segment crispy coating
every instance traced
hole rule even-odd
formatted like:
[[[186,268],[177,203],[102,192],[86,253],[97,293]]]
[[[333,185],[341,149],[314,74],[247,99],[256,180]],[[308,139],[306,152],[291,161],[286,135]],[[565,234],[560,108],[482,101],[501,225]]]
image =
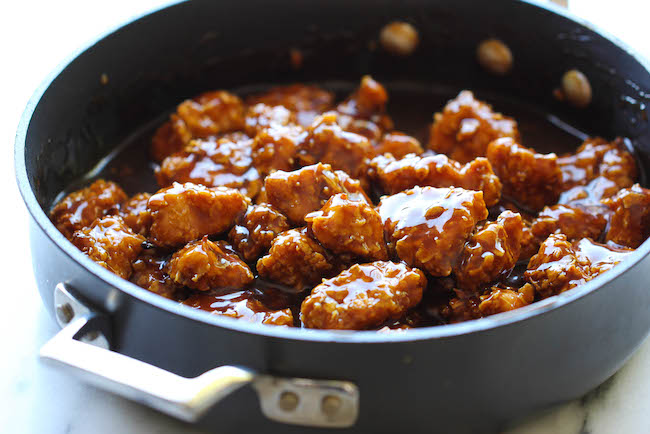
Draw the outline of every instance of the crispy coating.
[[[369,76],[363,76],[358,89],[336,107],[336,110],[339,114],[339,124],[344,130],[364,136],[373,143],[378,141],[384,132],[393,128],[393,121],[386,113],[386,105],[388,101],[388,93],[382,85]]]
[[[256,297],[252,291],[238,291],[227,294],[219,295],[208,293],[196,293],[184,301],[183,304],[194,308],[211,312],[213,314],[227,316],[233,318],[242,319],[250,322],[281,326],[293,326],[294,321],[292,312],[289,308],[278,310],[273,310],[268,308]]]
[[[379,185],[382,190],[388,194],[394,194],[416,186],[449,187],[459,187],[471,190],[482,191],[487,206],[495,205],[499,200],[501,192],[501,183],[499,179],[494,173],[488,160],[484,158],[478,158],[464,165],[450,159],[442,154],[427,156],[408,155],[397,161],[391,154],[378,156],[371,160],[368,170],[368,176]]]
[[[497,287],[493,287],[489,293],[480,297],[481,301],[478,308],[483,317],[499,313],[510,311],[531,304],[534,300],[534,290],[531,284],[527,284],[516,291],[512,289],[506,289]]]
[[[434,276],[445,276],[449,275],[463,249],[464,244],[471,234],[477,222],[485,219],[488,214],[483,197],[483,193],[457,188],[416,187],[404,192],[382,198],[379,208],[379,213],[384,224],[385,236],[399,258],[414,267],[423,268]]]
[[[532,221],[525,219],[524,222],[524,226],[522,230],[520,260],[528,260],[534,255],[538,252],[540,245],[542,240],[541,240],[535,236],[532,230]]]
[[[650,234],[650,190],[640,187],[637,183],[630,188],[620,190],[616,195],[609,199],[604,200],[603,203],[610,208],[613,213],[611,217],[609,228],[606,235],[606,241],[615,243],[619,245],[634,248],[639,247]]]
[[[245,117],[245,133],[251,137],[255,137],[260,132],[268,128],[285,126],[295,124],[296,120],[295,113],[281,105],[271,106],[260,103],[248,108]]]
[[[394,131],[384,135],[379,143],[374,147],[376,155],[382,155],[386,153],[390,153],[397,159],[401,159],[410,154],[421,155],[424,151],[419,140],[402,132]]]
[[[521,249],[523,222],[520,214],[505,210],[495,221],[486,225],[472,236],[465,245],[454,272],[458,284],[462,289],[476,291],[490,283],[508,275],[518,261]]]
[[[380,261],[367,264],[356,264],[331,279],[325,280],[313,290],[301,305],[301,320],[307,328],[361,330],[380,325],[390,319],[398,319],[408,310],[420,302],[427,280],[420,270],[410,268],[401,263],[385,262]]]
[[[299,292],[310,286],[318,283],[324,277],[329,277],[338,271],[332,256],[317,242],[308,235],[306,228],[288,230],[281,233],[274,239],[267,255],[259,259],[257,263],[257,270],[261,278],[283,284]]]
[[[361,187],[359,182],[349,177],[344,171],[333,171],[330,165],[318,163],[292,172],[276,171],[265,178],[265,188],[268,202],[284,213],[293,225],[300,225],[304,223],[304,217],[309,213],[320,209],[330,197],[338,193],[347,193],[350,198],[359,198],[371,203]]]
[[[252,154],[253,139],[241,133],[233,133],[217,139],[201,139],[193,140],[179,152],[173,154],[164,159],[161,165],[156,171],[156,177],[160,186],[165,187],[170,185],[174,182],[190,182],[210,187],[224,186],[237,189],[249,197],[254,197],[260,190],[262,186],[262,180],[257,170],[253,165]]]
[[[185,124],[190,133],[193,138],[205,138],[227,132],[241,130],[244,126],[244,106],[240,98],[226,91],[212,91],[204,93],[193,99],[182,102],[177,108],[177,115]]]
[[[136,233],[146,237],[148,235],[152,220],[150,210],[146,207],[151,194],[147,193],[138,193],[129,199],[121,205],[119,214],[127,225]]]
[[[546,298],[566,291],[584,283],[591,279],[585,266],[577,257],[575,249],[564,234],[552,234],[542,243],[538,253],[530,259],[525,275],[526,280],[532,285],[540,298]]]
[[[152,218],[152,224],[150,230],[150,240],[158,246],[175,247],[208,235],[218,234],[226,231],[234,225],[236,220],[247,208],[250,200],[238,191],[222,187],[209,188],[191,183],[180,184],[175,182],[171,187],[160,190],[149,199],[148,205]]]
[[[280,212],[268,203],[249,206],[245,214],[239,218],[237,225],[232,228],[229,234],[229,239],[235,249],[242,257],[245,261],[250,262],[257,259],[261,255],[267,252],[270,247],[273,240],[278,234],[290,228],[287,218]]]
[[[295,161],[298,151],[306,140],[308,135],[307,131],[303,128],[297,125],[272,125],[271,127],[264,129],[257,133],[254,140],[252,154],[253,164],[262,175],[267,175],[277,170],[289,171],[295,166]]]
[[[130,278],[130,281],[143,288],[169,299],[176,299],[181,288],[170,278],[166,271],[168,262],[167,256],[149,252],[150,251],[145,251],[132,263],[133,272]]]
[[[610,180],[620,188],[630,187],[635,181],[637,174],[637,169],[633,155],[626,149],[623,139],[618,138],[611,142],[598,137],[593,137],[585,140],[575,153],[562,156],[557,160],[562,173],[561,190],[565,191],[577,186],[585,185],[597,177],[601,176]]]
[[[491,164],[493,169],[503,184],[503,194],[512,198],[521,204],[533,210],[540,210],[546,205],[551,205],[557,202],[560,192],[559,184],[561,176],[561,172],[557,164],[557,156],[553,154],[539,154],[530,149],[522,147],[511,138],[502,138],[489,143],[487,150],[487,157]]]
[[[127,195],[116,183],[99,179],[86,188],[74,192],[68,195],[53,208],[50,214],[50,219],[61,233],[70,240],[74,232],[89,226],[98,218],[102,217],[106,214],[116,212],[119,204],[127,199]]]
[[[316,118],[314,122],[308,129],[308,135],[298,152],[298,157],[302,165],[310,165],[319,162],[329,164],[335,169],[344,171],[353,177],[357,177],[363,173],[365,160],[374,156],[374,150],[367,138],[361,135],[343,130],[337,123],[337,114],[333,112],[328,112]]]
[[[342,193],[332,196],[320,210],[310,213],[305,217],[309,230],[323,246],[336,253],[348,253],[369,260],[388,260],[388,255],[384,235],[382,220],[377,211],[364,200],[350,199],[347,194]]]
[[[602,215],[588,213],[580,207],[559,204],[548,207],[545,207],[534,220],[531,227],[532,232],[536,238],[543,240],[553,233],[561,233],[565,234],[568,240],[572,240],[584,238],[591,238],[597,241],[605,228],[607,221]]]
[[[297,84],[275,87],[265,93],[250,96],[247,100],[248,105],[253,105],[261,103],[271,106],[282,106],[295,113],[296,119],[299,125],[305,126],[309,126],[317,115],[332,108],[334,99],[334,95],[330,92],[322,89],[316,86]]]
[[[150,148],[150,154],[155,161],[160,162],[170,155],[183,149],[189,142],[192,138],[192,134],[188,129],[184,121],[175,114],[172,114],[169,120],[161,125],[156,131],[153,136]]]
[[[169,262],[167,270],[169,275],[175,283],[197,290],[202,291],[221,289],[240,289],[251,283],[255,279],[250,269],[236,254],[232,253],[231,248],[224,241],[214,242],[210,241],[206,235],[200,240],[192,241],[174,254]]]
[[[128,279],[132,272],[132,265],[142,250],[142,243],[146,240],[142,236],[134,233],[119,216],[105,216],[96,220],[89,226],[74,232],[71,240],[74,245],[98,264],[123,278]]]
[[[446,154],[451,158],[462,163],[466,163],[477,157],[485,156],[488,144],[497,138],[508,137],[518,140],[519,134],[516,122],[511,118],[495,112],[490,105],[475,99],[472,92],[464,90],[454,99],[449,101],[441,113],[434,114],[434,121],[430,130],[429,148],[437,152]]]

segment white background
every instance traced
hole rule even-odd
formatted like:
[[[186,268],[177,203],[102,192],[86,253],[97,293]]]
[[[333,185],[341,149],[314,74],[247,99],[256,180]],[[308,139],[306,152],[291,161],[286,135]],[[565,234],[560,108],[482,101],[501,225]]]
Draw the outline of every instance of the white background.
[[[54,323],[44,312],[33,281],[27,237],[27,215],[15,185],[13,163],[13,144],[15,131],[23,108],[32,92],[48,72],[77,47],[120,22],[165,2],[159,0],[61,1],[4,1],[0,2],[0,153],[0,182],[2,186],[0,201],[0,231],[4,247],[0,264],[3,278],[3,303],[0,312],[0,432],[21,433],[82,433],[191,432],[187,427],[141,407],[88,387],[39,365],[36,356],[39,348],[56,330]],[[516,433],[578,433],[583,429],[584,419],[588,416],[585,428],[590,434],[650,432],[650,341],[646,341],[640,351],[614,379],[605,397],[590,400],[586,408],[576,402],[551,411],[516,429]],[[601,1],[597,0],[570,0],[569,9],[604,28],[650,57],[650,38],[648,34],[648,2],[644,0]]]

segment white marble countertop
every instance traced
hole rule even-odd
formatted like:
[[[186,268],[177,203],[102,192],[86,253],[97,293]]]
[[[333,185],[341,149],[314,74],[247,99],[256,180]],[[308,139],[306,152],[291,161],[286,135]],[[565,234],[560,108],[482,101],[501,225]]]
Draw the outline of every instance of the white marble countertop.
[[[12,152],[14,134],[22,110],[31,93],[48,71],[69,53],[87,40],[127,18],[165,2],[158,0],[114,0],[110,2],[63,0],[57,1],[2,2],[0,6],[0,46],[3,57],[0,128],[4,157],[0,159],[3,190],[3,210],[0,214],[6,246],[13,246],[3,256],[5,289],[8,293],[0,317],[0,341],[5,349],[0,356],[0,431],[10,433],[124,433],[154,433],[199,432],[186,425],[141,406],[85,385],[72,378],[41,365],[37,358],[38,349],[58,330],[56,324],[45,312],[35,288],[27,239],[27,215],[15,185]],[[583,398],[533,416],[510,430],[509,434],[608,434],[612,433],[633,434],[650,432],[650,339],[648,339],[624,367],[607,382]],[[569,9],[606,28],[648,56],[650,51],[644,14],[637,10],[644,3],[633,0],[619,0],[615,10],[611,10],[611,2],[595,0],[570,0]]]

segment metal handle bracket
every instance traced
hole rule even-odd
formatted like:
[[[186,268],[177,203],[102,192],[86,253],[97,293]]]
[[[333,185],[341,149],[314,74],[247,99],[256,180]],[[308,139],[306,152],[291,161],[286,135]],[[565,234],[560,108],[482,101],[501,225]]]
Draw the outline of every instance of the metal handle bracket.
[[[262,412],[267,418],[280,422],[308,426],[336,428],[351,427],[358,418],[359,392],[355,384],[347,381],[294,378],[282,378],[259,374],[247,368],[236,366],[220,366],[194,378],[185,378],[151,365],[110,350],[110,330],[108,317],[94,310],[74,296],[65,284],[60,283],[55,288],[54,301],[57,320],[63,329],[42,347],[39,355],[43,361],[69,371],[94,385],[188,422],[196,422],[220,400],[244,385],[251,384],[258,394]]]

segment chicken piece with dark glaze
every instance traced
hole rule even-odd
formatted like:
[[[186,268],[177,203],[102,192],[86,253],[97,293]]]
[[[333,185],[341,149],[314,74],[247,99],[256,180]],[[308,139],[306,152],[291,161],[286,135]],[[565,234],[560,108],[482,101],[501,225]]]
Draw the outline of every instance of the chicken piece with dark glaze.
[[[378,142],[383,133],[393,128],[393,121],[386,113],[386,105],[388,101],[388,94],[385,88],[379,83],[369,76],[364,76],[361,81],[358,89],[336,107],[336,112],[338,112],[338,124],[346,131],[352,132],[363,136],[373,143]]]
[[[148,235],[152,220],[151,218],[151,214],[147,206],[148,201],[151,196],[149,193],[138,193],[129,199],[121,205],[119,214],[127,225],[136,233],[146,237]]]
[[[145,240],[142,236],[134,233],[124,222],[121,217],[109,215],[96,220],[89,226],[74,232],[71,242],[95,262],[123,278],[128,279],[132,272],[132,265],[142,250],[142,245]]]
[[[490,288],[481,296],[474,295],[467,297],[455,297],[450,300],[447,306],[442,309],[441,314],[449,323],[456,323],[480,318],[517,309],[530,304],[534,301],[534,289],[530,284],[526,284],[521,288],[505,288],[497,285]]]
[[[398,319],[408,310],[420,302],[427,280],[420,270],[410,268],[401,263],[385,262],[380,261],[366,264],[356,264],[331,279],[325,280],[313,289],[311,293],[301,304],[301,319],[304,325],[309,328],[361,330],[377,326],[391,319]]]
[[[349,198],[364,200],[371,203],[358,181],[351,178],[343,171],[333,171],[330,165],[318,163],[292,172],[277,171],[268,176],[265,180],[265,188],[268,202],[284,213],[293,225],[304,225],[304,217],[310,212],[319,210],[331,196],[340,193],[347,193]]]
[[[533,150],[521,146],[511,138],[502,138],[489,143],[487,150],[487,157],[491,164],[494,171],[503,184],[503,194],[532,210],[539,210],[548,205],[556,204],[561,191],[559,185],[561,177],[561,172],[557,164],[557,156],[553,154],[538,154]]]
[[[295,113],[281,105],[271,106],[261,103],[252,106],[247,109],[245,117],[245,124],[244,131],[249,137],[254,137],[260,132],[266,129],[271,128],[292,125],[296,123],[296,117]]]
[[[116,183],[99,179],[86,188],[71,193],[55,205],[50,214],[50,219],[57,228],[66,238],[71,239],[74,232],[83,228],[90,226],[96,219],[108,214],[117,212],[119,204],[127,199],[127,195]]]
[[[166,298],[174,300],[179,298],[179,294],[183,289],[171,279],[167,273],[167,266],[169,258],[166,254],[154,251],[145,250],[132,264],[133,272],[130,278],[130,281],[141,287]]]
[[[384,135],[378,144],[374,146],[375,152],[378,155],[382,155],[386,153],[390,153],[397,159],[401,159],[409,154],[421,155],[424,151],[419,140],[402,132],[394,131]]]
[[[615,243],[621,246],[636,248],[640,246],[650,235],[650,190],[640,187],[637,183],[631,187],[620,190],[616,195],[602,202],[609,207],[612,212],[610,224],[606,236],[606,241]]]
[[[235,249],[242,257],[245,261],[250,262],[255,260],[261,255],[266,253],[270,247],[273,240],[278,234],[290,228],[287,218],[280,212],[271,205],[267,204],[250,205],[245,214],[238,219],[237,225],[232,228],[229,234],[229,239]]]
[[[346,131],[337,123],[337,113],[329,112],[316,118],[314,122],[308,129],[308,135],[298,152],[298,157],[302,165],[310,165],[320,162],[331,165],[335,170],[343,170],[351,176],[357,178],[363,173],[365,160],[374,157],[374,149],[366,137],[358,134]]]
[[[526,280],[533,286],[537,295],[541,298],[545,298],[559,294],[582,284],[591,279],[585,264],[580,261],[573,246],[564,234],[552,234],[546,240],[542,242],[538,253],[530,259],[525,275]]]
[[[519,134],[516,122],[511,118],[495,112],[490,105],[475,99],[472,92],[464,90],[454,99],[449,101],[441,113],[436,113],[430,131],[429,148],[439,153],[443,153],[462,163],[468,162],[478,157],[485,156],[488,144],[497,138],[508,137],[518,140]]]
[[[309,230],[318,241],[325,247],[335,253],[348,253],[367,260],[387,260],[388,256],[384,235],[382,220],[377,211],[364,200],[350,199],[346,193],[333,195],[319,211],[314,211],[305,217]]]
[[[147,206],[151,213],[152,223],[150,230],[150,239],[154,244],[164,247],[175,247],[200,238],[206,235],[220,234],[230,229],[235,223],[237,218],[245,212],[250,202],[248,198],[236,190],[223,187],[209,188],[191,183],[180,184],[175,182],[171,187],[165,188],[152,195]]]
[[[309,287],[319,283],[323,277],[330,277],[339,270],[331,254],[316,241],[309,236],[306,228],[288,230],[281,233],[274,239],[267,255],[259,259],[256,267],[260,277],[273,282],[279,283],[291,288],[296,292],[300,292]]]
[[[170,120],[159,128],[153,137],[151,153],[156,161],[161,161],[173,153],[180,151],[193,138],[206,138],[216,136],[223,133],[240,130],[244,128],[244,106],[239,97],[225,91],[210,91],[202,94],[193,99],[186,100],[179,105],[175,113],[170,116]]]
[[[591,276],[597,276],[611,269],[623,260],[635,249],[613,247],[608,245],[601,244],[585,238],[573,242],[573,246],[576,252],[576,256],[580,263],[584,265]]]
[[[532,222],[531,229],[535,237],[541,241],[545,239],[552,233],[562,233],[566,236],[568,240],[573,240],[585,238],[590,238],[594,240],[598,240],[606,226],[607,221],[602,215],[590,213],[579,207],[568,205],[557,204],[549,207],[545,207]]]
[[[295,117],[298,124],[305,127],[311,125],[316,116],[333,107],[334,95],[330,92],[313,85],[295,84],[291,85],[275,87],[264,93],[253,95],[247,98],[247,104],[251,106],[261,103],[271,106],[282,106],[295,113]]]
[[[296,125],[273,125],[270,127],[262,130],[254,137],[252,156],[254,166],[261,174],[265,176],[277,170],[290,171],[296,164],[297,153],[303,145],[308,137],[308,133],[303,127]]]
[[[252,152],[253,139],[241,133],[233,133],[217,139],[201,139],[193,140],[180,151],[173,154],[164,159],[161,165],[156,171],[156,177],[160,186],[165,187],[175,182],[183,183],[190,182],[208,187],[217,187],[221,186],[238,189],[246,195],[252,198],[259,192],[262,186],[262,179],[257,170],[253,165]]]
[[[206,235],[201,239],[189,243],[173,255],[170,260],[167,269],[168,274],[175,283],[200,291],[240,289],[254,281],[254,276],[250,269],[234,252],[224,241],[214,242],[210,241]]]
[[[634,157],[626,148],[623,139],[618,138],[611,142],[598,137],[593,137],[585,140],[575,153],[564,155],[557,160],[562,173],[561,190],[565,191],[575,187],[587,185],[591,181],[600,176],[613,182],[619,189],[629,187],[634,183],[637,175],[637,170]]]
[[[388,194],[394,194],[416,186],[449,187],[458,187],[470,190],[482,191],[486,205],[490,206],[498,203],[501,193],[501,182],[492,170],[490,163],[484,158],[478,158],[468,163],[463,165],[441,154],[429,156],[417,156],[412,154],[398,160],[391,155],[384,155],[378,156],[371,160],[368,170],[368,177],[377,183],[382,191]]]
[[[523,224],[520,214],[505,210],[494,222],[489,223],[472,235],[464,247],[454,272],[459,287],[465,290],[475,291],[507,275],[512,271],[520,256]]]
[[[446,276],[450,274],[476,224],[486,218],[488,214],[483,197],[483,193],[457,188],[416,187],[404,192],[382,198],[378,210],[384,224],[385,235],[391,249],[402,260],[411,266],[425,269],[434,276]]]
[[[183,304],[190,307],[207,311],[216,315],[221,315],[233,318],[246,320],[250,322],[270,325],[285,326],[293,326],[294,321],[292,311],[288,308],[277,310],[270,309],[266,306],[256,297],[252,291],[238,291],[227,294],[197,293],[184,300]]]

